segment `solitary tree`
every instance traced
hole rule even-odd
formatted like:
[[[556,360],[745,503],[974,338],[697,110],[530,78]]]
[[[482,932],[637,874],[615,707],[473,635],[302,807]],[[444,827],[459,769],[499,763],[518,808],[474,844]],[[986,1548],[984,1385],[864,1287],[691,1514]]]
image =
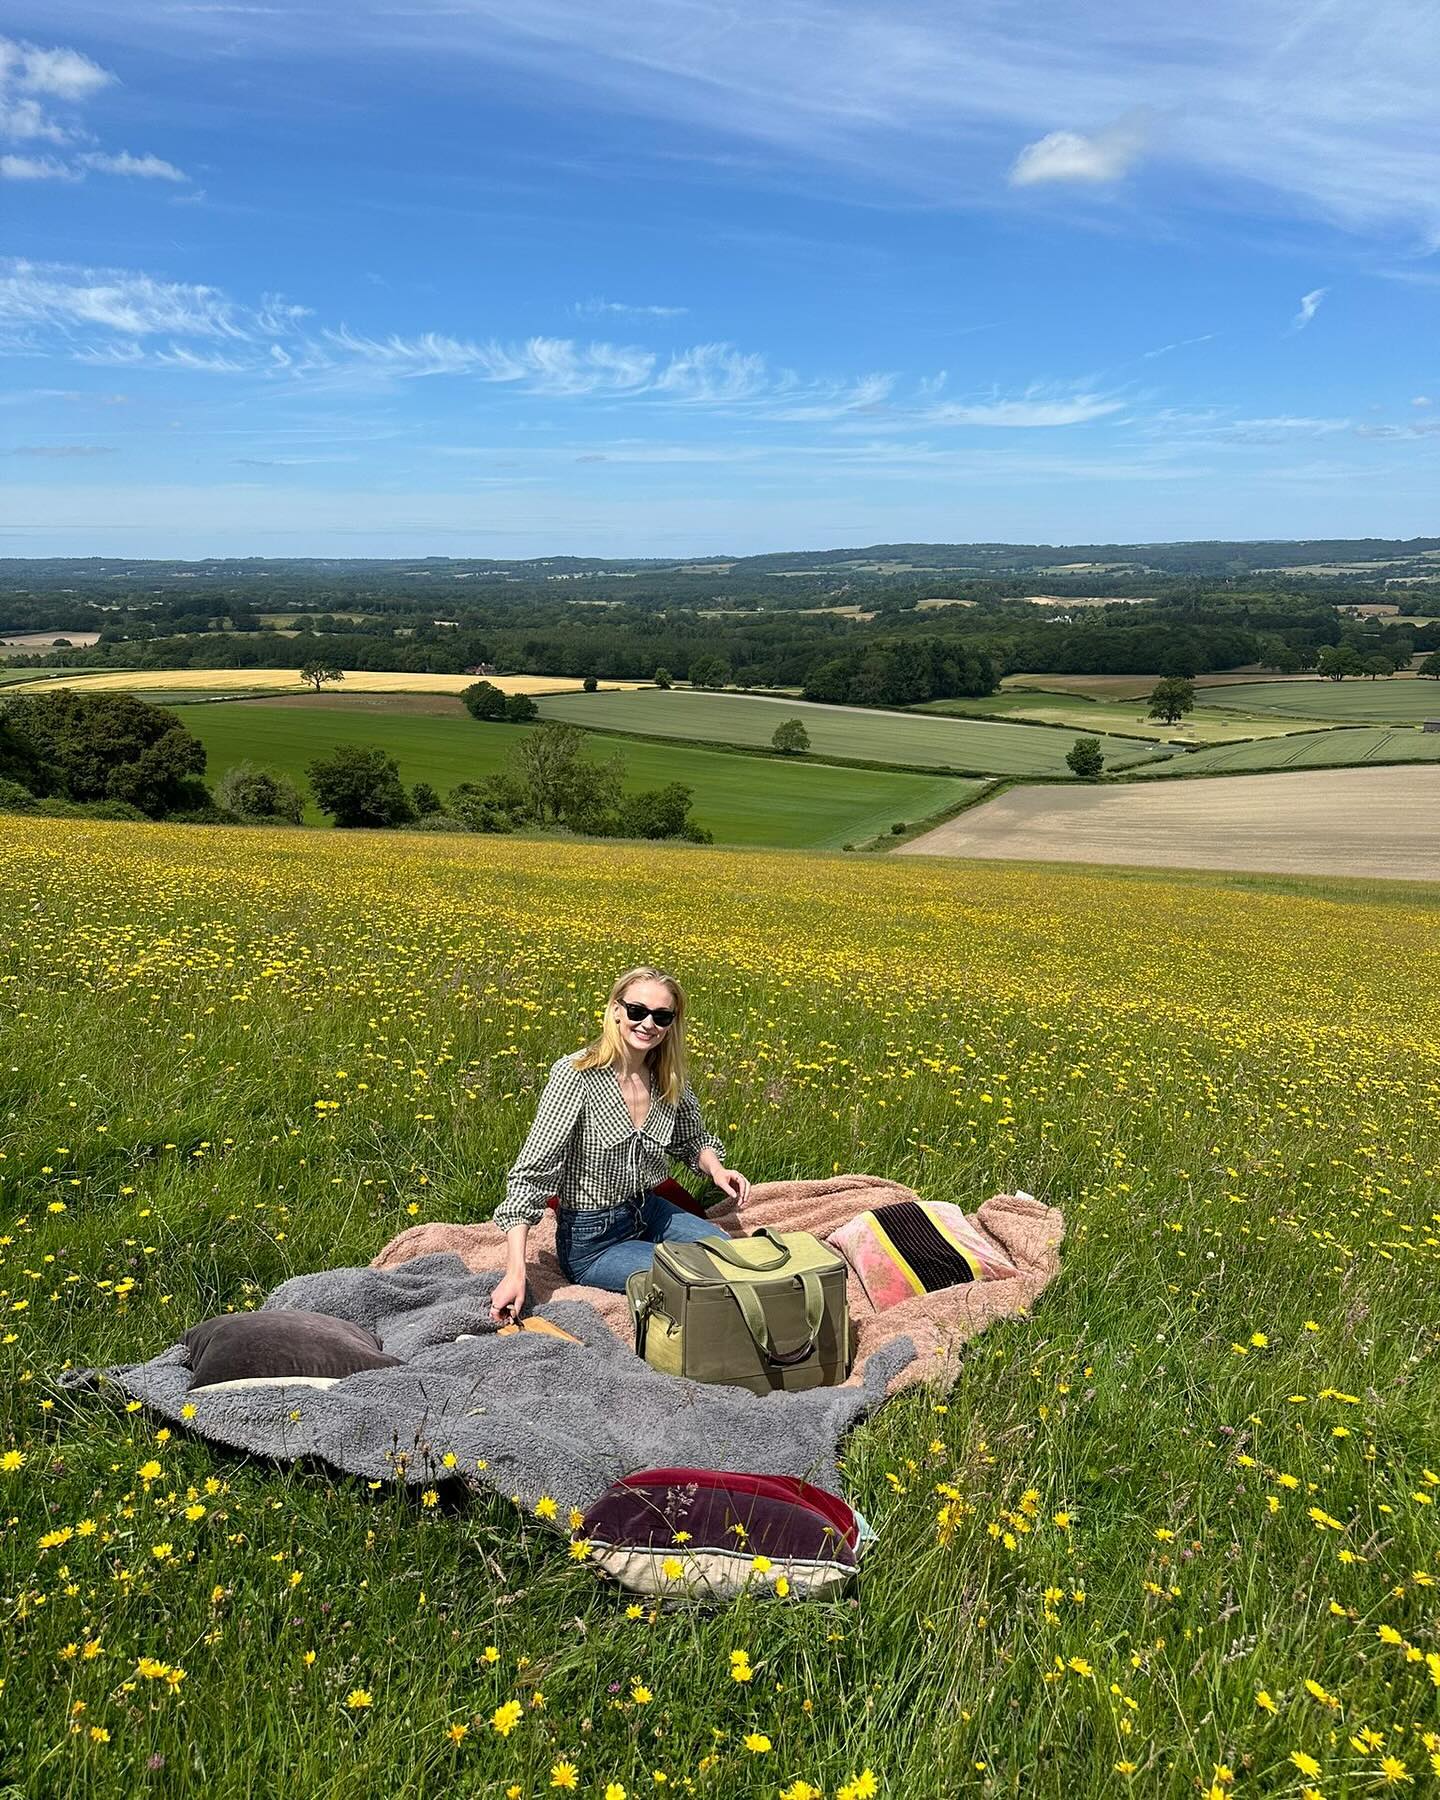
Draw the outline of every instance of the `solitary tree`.
[[[783,721],[776,729],[772,737],[772,747],[783,754],[805,753],[810,747],[810,740],[804,722],[797,717]]]
[[[1089,780],[1097,780],[1103,771],[1104,761],[1100,740],[1096,737],[1081,737],[1076,739],[1066,758],[1067,765],[1078,778]]]
[[[1339,682],[1348,676],[1358,676],[1365,672],[1364,663],[1351,644],[1327,645],[1320,653],[1317,665],[1317,671],[1321,677]]]
[[[663,667],[657,667],[652,678],[655,686],[660,689],[672,689],[674,678],[670,671]]]
[[[506,697],[502,690],[489,681],[479,680],[462,691],[460,697],[467,710],[478,720],[498,720],[504,718]]]
[[[598,680],[593,674],[586,676],[582,683],[583,691],[587,693],[593,693],[597,691],[598,687]]]
[[[308,684],[318,693],[326,683],[335,683],[343,681],[344,677],[343,671],[319,658],[306,661],[299,671],[301,679]]]
[[[527,694],[517,693],[506,697],[502,716],[506,722],[517,723],[526,723],[538,717],[539,709],[534,699]]]
[[[337,827],[381,828],[411,823],[415,815],[413,805],[401,782],[398,764],[378,746],[340,745],[326,758],[317,759],[308,766],[307,775],[318,806],[332,816]]]
[[[1420,664],[1417,670],[1418,675],[1425,678],[1440,680],[1440,649],[1429,654]]]
[[[1395,664],[1388,656],[1377,654],[1364,661],[1364,673],[1372,679],[1393,677],[1395,670]]]
[[[624,767],[618,757],[605,764],[590,763],[583,754],[584,735],[576,726],[558,721],[546,721],[517,744],[511,758],[512,772],[524,789],[530,809],[539,821],[555,820],[577,825],[586,819],[616,809]]]
[[[1178,677],[1168,677],[1157,682],[1149,697],[1149,717],[1173,725],[1184,715],[1192,711],[1195,703],[1195,689],[1193,681]]]

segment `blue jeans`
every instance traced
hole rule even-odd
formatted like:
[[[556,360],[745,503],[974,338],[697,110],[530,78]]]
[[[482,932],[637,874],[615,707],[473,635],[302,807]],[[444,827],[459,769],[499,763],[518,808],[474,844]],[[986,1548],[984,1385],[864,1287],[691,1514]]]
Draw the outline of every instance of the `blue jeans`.
[[[728,1235],[721,1226],[676,1207],[652,1189],[639,1200],[600,1210],[559,1209],[557,1221],[557,1254],[569,1280],[615,1292],[623,1292],[629,1275],[652,1266],[654,1244],[667,1241],[692,1241]]]

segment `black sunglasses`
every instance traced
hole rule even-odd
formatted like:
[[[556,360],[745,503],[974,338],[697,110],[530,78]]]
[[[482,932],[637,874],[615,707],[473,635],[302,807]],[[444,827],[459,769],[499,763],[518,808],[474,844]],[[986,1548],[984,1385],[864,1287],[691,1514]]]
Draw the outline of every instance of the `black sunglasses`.
[[[674,1009],[666,1007],[650,1008],[637,1003],[619,1001],[631,1023],[638,1025],[647,1017],[653,1018],[654,1022],[662,1028],[668,1027],[673,1023],[676,1016]]]

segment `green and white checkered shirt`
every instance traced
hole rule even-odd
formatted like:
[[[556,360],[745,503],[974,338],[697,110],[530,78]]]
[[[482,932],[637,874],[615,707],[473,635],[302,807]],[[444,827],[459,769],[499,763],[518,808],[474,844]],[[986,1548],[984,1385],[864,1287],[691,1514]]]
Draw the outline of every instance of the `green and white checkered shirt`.
[[[530,1131],[507,1178],[506,1195],[494,1214],[494,1223],[503,1230],[540,1221],[550,1196],[557,1195],[560,1207],[584,1211],[607,1209],[638,1198],[668,1176],[672,1159],[698,1171],[698,1157],[707,1147],[723,1159],[723,1144],[705,1129],[697,1099],[688,1081],[677,1104],[672,1104],[656,1091],[643,1130],[636,1130],[613,1067],[578,1070],[571,1054],[553,1064]]]

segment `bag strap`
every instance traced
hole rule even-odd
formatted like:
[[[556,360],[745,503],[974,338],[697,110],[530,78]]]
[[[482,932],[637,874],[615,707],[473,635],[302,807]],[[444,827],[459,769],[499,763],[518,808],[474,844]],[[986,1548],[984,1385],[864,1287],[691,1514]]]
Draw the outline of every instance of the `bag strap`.
[[[702,1241],[703,1247],[708,1254],[735,1267],[751,1271],[766,1272],[781,1268],[790,1260],[791,1250],[769,1228],[761,1227],[746,1241],[752,1242],[758,1239],[765,1239],[777,1253],[774,1260],[762,1263],[752,1261],[739,1255],[731,1246],[731,1240],[706,1238]]]
[[[802,1346],[790,1351],[777,1350],[772,1341],[767,1320],[755,1294],[745,1284],[734,1284],[730,1289],[755,1347],[767,1362],[783,1368],[794,1367],[808,1359],[815,1350],[824,1315],[824,1294],[819,1276],[811,1270],[799,1276],[804,1296],[807,1337]]]

